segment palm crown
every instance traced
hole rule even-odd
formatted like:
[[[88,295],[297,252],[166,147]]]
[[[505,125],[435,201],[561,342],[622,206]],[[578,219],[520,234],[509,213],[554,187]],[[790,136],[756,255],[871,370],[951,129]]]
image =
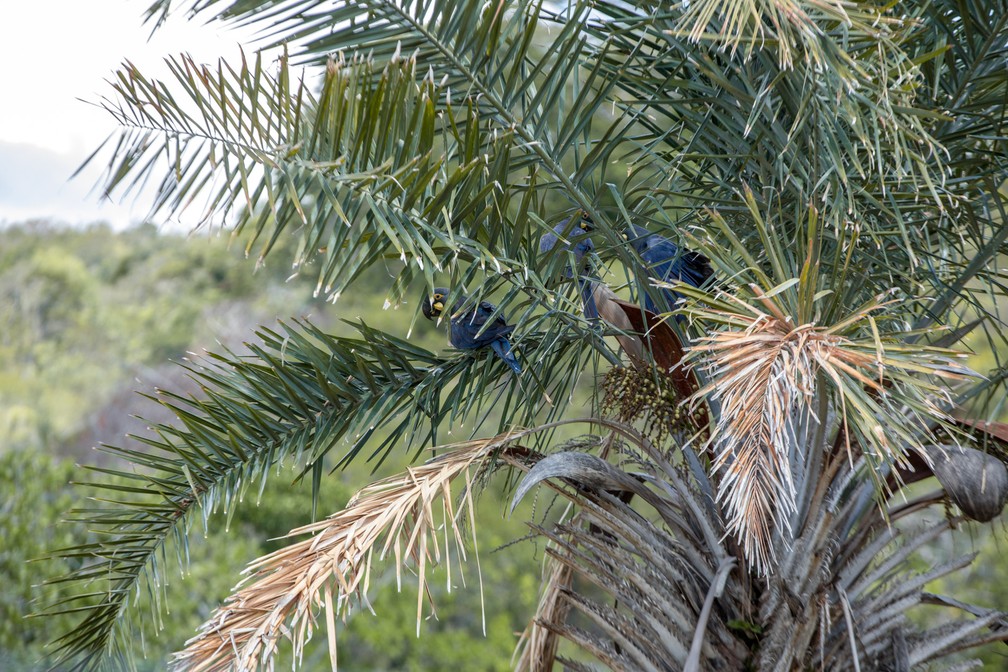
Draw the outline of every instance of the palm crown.
[[[317,261],[319,292],[335,299],[377,263],[393,268],[387,303],[414,305],[417,294],[443,284],[474,302],[492,296],[531,375],[509,376],[501,362],[459,351],[440,355],[359,322],[354,337],[337,337],[302,321],[260,331],[249,356],[220,352],[190,367],[205,393],[197,398],[158,394],[178,415],[139,451],[105,447],[141,468],[129,476],[136,499],[79,515],[103,535],[90,545],[62,551],[85,562],[72,578],[103,585],[85,597],[88,618],[59,642],[61,660],[83,670],[117,661],[128,629],[130,592],[160,571],[160,549],[200,512],[237,506],[239,493],[280,459],[293,458],[317,484],[327,468],[366,453],[379,458],[403,442],[416,448],[440,444],[445,429],[467,422],[475,436],[400,479],[369,486],[346,510],[299,531],[313,536],[258,561],[254,580],[220,609],[175,661],[183,669],[243,668],[270,660],[281,636],[303,645],[307,623],[348,610],[364,593],[373,550],[396,548],[396,557],[417,562],[421,582],[442,525],[462,547],[473,472],[528,470],[515,496],[545,481],[576,505],[576,518],[538,530],[553,543],[540,606],[517,666],[548,670],[564,637],[611,669],[905,669],[1008,635],[1004,614],[923,591],[929,580],[968,565],[965,557],[910,574],[909,556],[961,520],[998,516],[1008,491],[998,426],[978,418],[1004,391],[1005,365],[976,374],[953,348],[965,338],[996,353],[1006,345],[997,306],[1006,288],[996,262],[1008,249],[1004,212],[1007,7],[997,3],[851,3],[699,1],[686,3],[575,2],[560,6],[521,2],[420,1],[205,0],[186,11],[259,27],[268,43],[288,45],[275,65],[254,57],[208,67],[178,56],[167,81],[153,81],[127,63],[104,104],[123,128],[105,151],[109,193],[154,180],[161,215],[201,207],[208,224],[226,222],[261,260],[282,235],[297,237],[299,269]],[[640,226],[710,260],[713,280],[675,285],[680,320],[642,310],[654,278],[624,232]],[[585,319],[571,252],[559,244],[540,252],[539,238],[580,209],[590,218],[598,320]],[[904,610],[925,599],[969,615],[925,631],[905,620]],[[587,419],[569,404],[570,391],[586,368],[603,375]],[[591,435],[574,450],[556,451],[549,429],[576,423]],[[950,497],[960,510],[921,528],[902,524]],[[906,501],[905,485],[933,476],[943,489]],[[174,8],[162,0],[147,11],[155,21]]]

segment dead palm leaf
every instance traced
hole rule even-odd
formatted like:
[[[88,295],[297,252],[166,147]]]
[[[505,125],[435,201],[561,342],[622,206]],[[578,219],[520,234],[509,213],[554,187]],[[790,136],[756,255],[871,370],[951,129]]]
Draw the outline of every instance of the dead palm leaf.
[[[454,541],[460,561],[467,558],[463,541],[464,514],[472,514],[471,470],[515,436],[511,433],[458,444],[434,460],[363,488],[352,498],[345,509],[324,520],[291,531],[289,536],[310,536],[255,561],[246,570],[254,580],[229,598],[201,628],[199,632],[175,658],[174,669],[195,672],[219,672],[225,670],[251,670],[270,665],[280,638],[290,639],[298,659],[314,629],[319,611],[324,612],[329,636],[330,655],[335,670],[335,616],[345,617],[353,604],[365,604],[373,560],[394,556],[398,582],[401,586],[401,569],[411,559],[418,575],[417,632],[427,587],[427,567],[444,560],[450,571],[450,544]],[[460,476],[466,477],[465,493],[457,510],[452,502],[451,483]],[[438,542],[438,534],[444,535],[444,550]]]
[[[828,380],[840,401],[843,442],[853,463],[852,434],[860,438],[859,449],[876,463],[906,463],[904,445],[912,444],[909,427],[949,418],[926,394],[935,389],[927,380],[930,375],[957,379],[972,372],[952,361],[957,353],[936,348],[904,348],[893,339],[882,339],[871,313],[887,304],[880,298],[858,310],[840,324],[826,327],[810,323],[798,325],[774,300],[776,289],[765,292],[751,284],[752,302],[721,293],[718,307],[690,311],[691,315],[728,326],[699,340],[688,357],[694,363],[702,361],[710,381],[694,395],[694,406],[706,398],[720,404],[721,414],[708,443],[715,453],[714,470],[722,474],[718,488],[718,500],[725,503],[729,530],[740,539],[746,559],[764,575],[774,566],[773,531],[787,526],[796,506],[790,447],[799,412],[810,407],[818,385]],[[860,327],[872,335],[858,341],[846,335],[858,333]]]
[[[570,604],[562,599],[565,592],[570,591],[573,578],[573,569],[568,565],[560,562],[551,554],[546,561],[547,565],[540,593],[540,600],[534,617],[522,634],[516,649],[517,659],[513,665],[514,672],[539,672],[552,669],[557,654],[558,636],[547,624],[564,622],[570,609]]]

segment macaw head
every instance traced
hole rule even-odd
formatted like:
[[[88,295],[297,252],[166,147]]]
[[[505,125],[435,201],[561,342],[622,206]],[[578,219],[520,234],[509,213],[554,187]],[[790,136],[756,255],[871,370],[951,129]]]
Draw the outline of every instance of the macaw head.
[[[549,253],[560,241],[567,247],[567,237],[582,237],[589,231],[592,221],[585,210],[578,210],[572,215],[555,225],[552,230],[541,235],[539,249],[541,254]],[[593,249],[590,239],[583,239],[580,244],[582,249],[576,250],[580,256]]]
[[[437,287],[432,294],[425,296],[421,308],[424,315],[427,319],[432,320],[440,318],[446,307],[446,302],[449,291],[447,288]]]
[[[647,240],[652,235],[650,231],[638,225],[630,224],[625,230],[624,235],[629,242],[640,255],[648,248]]]

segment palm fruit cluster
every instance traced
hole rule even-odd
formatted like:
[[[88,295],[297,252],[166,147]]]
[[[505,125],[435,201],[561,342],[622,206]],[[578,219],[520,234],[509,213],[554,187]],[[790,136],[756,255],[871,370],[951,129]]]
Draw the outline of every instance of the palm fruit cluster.
[[[603,393],[602,412],[626,424],[640,422],[643,432],[658,444],[676,430],[685,428],[688,418],[688,410],[684,404],[684,399],[675,389],[671,376],[653,369],[639,369],[624,367],[613,367],[606,374],[602,382]]]

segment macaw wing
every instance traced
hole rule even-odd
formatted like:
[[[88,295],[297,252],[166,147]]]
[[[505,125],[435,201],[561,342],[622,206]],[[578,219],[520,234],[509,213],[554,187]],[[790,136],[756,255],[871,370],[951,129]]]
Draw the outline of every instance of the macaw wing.
[[[655,276],[669,282],[680,280],[688,284],[698,287],[704,283],[713,273],[708,259],[701,254],[690,250],[682,250],[672,242],[658,236],[652,236],[652,241],[648,248],[645,260],[652,264],[652,269]]]
[[[541,235],[539,249],[541,254],[546,254],[554,248],[559,240],[559,238],[557,234],[551,232],[547,232]]]
[[[709,278],[713,275],[713,270],[708,259],[702,254],[692,251],[686,251],[677,262],[681,268],[677,270],[679,277],[685,282],[696,287],[700,287]]]
[[[576,225],[571,227],[569,218],[554,227],[553,232],[544,233],[540,239],[540,253],[545,254],[554,249],[558,243],[562,243],[564,247],[572,250],[579,265],[585,255],[594,251],[594,246],[585,229]],[[577,241],[570,247],[567,240]],[[571,277],[568,272],[567,277]]]
[[[649,242],[641,254],[642,260],[649,266],[652,277],[668,282],[674,282],[679,279],[674,261],[679,253],[678,247],[660,236],[651,236]],[[669,301],[675,301],[670,295]]]
[[[680,255],[679,247],[667,239],[653,234],[649,238],[642,254],[642,259],[650,264],[654,267],[670,263]]]
[[[479,337],[481,344],[487,344],[502,337],[506,337],[510,335],[514,329],[514,325],[508,325],[504,319],[503,315],[499,314],[491,321],[491,317],[496,310],[494,305],[483,300],[479,305],[476,311],[476,321],[484,331]],[[485,329],[482,325],[486,325]]]
[[[653,236],[649,230],[637,225],[632,224],[628,226],[626,233],[627,238],[631,245],[637,250],[638,254],[643,254],[646,250]]]
[[[508,336],[513,330],[513,326],[507,325],[502,316],[498,316],[490,321],[495,309],[493,304],[483,301],[471,311],[457,317],[451,321],[451,342],[456,348],[469,349],[487,346],[499,338]]]
[[[584,229],[576,228],[572,233],[572,237],[577,240],[574,246],[575,259],[581,264],[585,256],[593,252],[594,248],[592,240],[588,237],[588,233]]]

